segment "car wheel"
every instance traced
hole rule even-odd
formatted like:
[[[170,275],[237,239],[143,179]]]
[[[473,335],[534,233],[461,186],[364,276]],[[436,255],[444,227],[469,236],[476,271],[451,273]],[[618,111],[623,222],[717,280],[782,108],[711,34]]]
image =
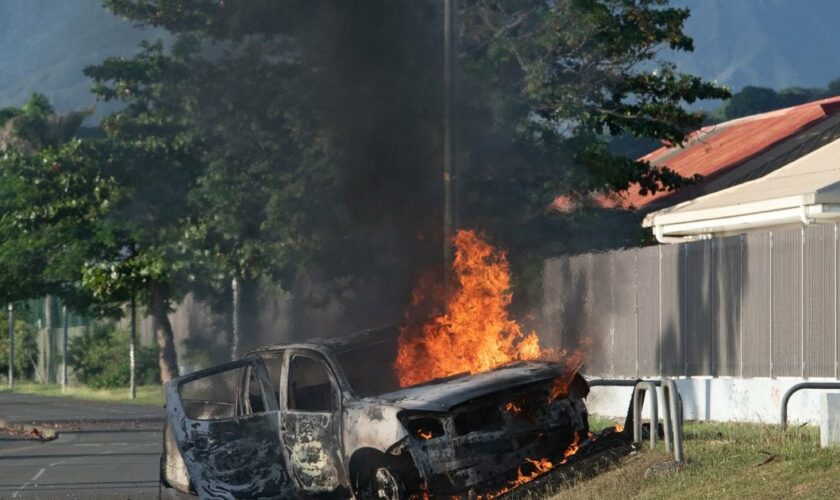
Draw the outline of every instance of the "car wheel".
[[[405,491],[399,476],[394,470],[386,466],[380,466],[375,469],[373,481],[376,489],[376,498],[390,500],[401,500],[406,498]]]
[[[408,498],[405,491],[405,488],[398,472],[393,468],[383,463],[374,463],[368,468],[365,477],[361,477],[358,492],[358,498],[365,500],[376,500],[380,499],[389,500],[404,500]]]

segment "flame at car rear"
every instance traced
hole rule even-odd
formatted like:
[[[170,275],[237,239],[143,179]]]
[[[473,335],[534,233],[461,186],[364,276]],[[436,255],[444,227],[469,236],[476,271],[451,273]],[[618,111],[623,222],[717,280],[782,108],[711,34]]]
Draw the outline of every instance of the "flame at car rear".
[[[484,372],[514,361],[545,359],[558,361],[566,359],[565,352],[541,347],[537,332],[525,333],[517,322],[509,317],[507,309],[512,300],[509,265],[505,252],[496,249],[472,230],[459,230],[454,238],[455,256],[453,264],[453,285],[449,300],[445,302],[442,287],[425,275],[414,290],[412,303],[406,315],[407,323],[400,330],[398,354],[394,367],[400,383],[404,387],[456,374]],[[576,371],[582,361],[582,356],[574,356],[569,368]]]
[[[534,459],[526,458],[526,463],[517,470],[517,477],[507,486],[496,492],[483,496],[479,496],[479,500],[492,500],[521,486],[534,480],[555,468],[557,465],[547,458]],[[577,453],[580,447],[580,438],[577,432],[575,432],[573,441],[563,453],[564,457],[560,463],[562,465],[567,463],[569,457]],[[523,467],[528,467],[529,471],[523,473]]]

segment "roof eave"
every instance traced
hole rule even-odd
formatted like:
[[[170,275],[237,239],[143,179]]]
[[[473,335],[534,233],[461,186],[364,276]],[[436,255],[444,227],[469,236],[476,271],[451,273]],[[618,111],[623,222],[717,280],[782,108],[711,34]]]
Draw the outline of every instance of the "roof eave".
[[[645,227],[654,227],[656,233],[666,237],[695,237],[723,235],[758,229],[768,229],[800,224],[807,225],[815,223],[828,223],[840,220],[840,203],[820,203],[781,207],[776,209],[746,213],[732,213],[717,217],[687,217],[692,213],[685,213],[682,222],[669,222],[653,219],[653,223]]]

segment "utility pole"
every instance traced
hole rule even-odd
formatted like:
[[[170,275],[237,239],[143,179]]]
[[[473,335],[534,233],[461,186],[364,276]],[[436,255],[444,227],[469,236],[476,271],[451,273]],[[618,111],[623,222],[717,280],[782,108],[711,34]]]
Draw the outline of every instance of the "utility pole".
[[[66,304],[63,304],[62,311],[62,325],[63,329],[62,348],[62,364],[61,383],[62,393],[65,393],[67,388],[67,356],[68,334],[68,310]]]
[[[136,399],[136,360],[135,356],[136,336],[136,299],[134,294],[132,294],[130,305],[130,319],[131,323],[130,328],[130,345],[129,349],[130,361],[130,399]]]
[[[14,307],[12,303],[8,303],[8,318],[9,340],[8,358],[9,362],[8,377],[8,383],[9,389],[13,389],[14,385],[14,373],[13,371],[15,354],[14,329]]]
[[[444,148],[444,166],[443,177],[444,189],[443,240],[444,278],[444,290],[448,297],[450,290],[450,266],[452,262],[452,241],[454,236],[455,218],[455,190],[457,182],[457,176],[455,146],[455,124],[454,108],[456,80],[455,73],[455,64],[457,39],[456,6],[457,0],[444,0]]]
[[[241,305],[241,285],[235,274],[231,281],[232,301],[232,325],[231,358],[232,362],[238,359],[238,354],[241,331],[240,313]]]

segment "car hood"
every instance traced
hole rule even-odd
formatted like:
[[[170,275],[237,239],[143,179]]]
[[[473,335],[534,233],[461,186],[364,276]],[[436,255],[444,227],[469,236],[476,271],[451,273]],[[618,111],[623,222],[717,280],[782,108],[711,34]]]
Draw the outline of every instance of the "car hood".
[[[492,371],[471,375],[467,374],[448,379],[424,384],[377,396],[375,399],[406,409],[432,411],[447,411],[461,403],[496,392],[544,380],[552,379],[564,374],[566,368],[562,364],[543,362],[517,362]]]

